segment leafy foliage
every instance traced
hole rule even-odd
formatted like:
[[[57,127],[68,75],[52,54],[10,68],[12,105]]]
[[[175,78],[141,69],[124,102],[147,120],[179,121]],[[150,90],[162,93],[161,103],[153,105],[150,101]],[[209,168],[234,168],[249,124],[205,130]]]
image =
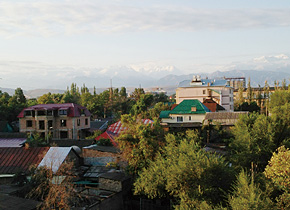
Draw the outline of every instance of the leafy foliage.
[[[278,197],[277,200],[277,204],[280,209],[289,209],[290,207],[290,150],[285,148],[284,146],[277,148],[277,153],[274,153],[265,170],[265,176],[271,180],[277,188],[283,192],[283,194]]]
[[[153,123],[145,125],[143,124],[141,119],[131,115],[122,115],[121,121],[124,126],[128,128],[128,130],[122,133],[117,139],[117,141],[122,152],[129,165],[129,171],[134,174],[137,175],[140,170],[145,167],[146,168],[151,160],[154,160],[157,153],[160,149],[160,146],[163,145],[164,141],[163,129],[161,127],[158,121],[155,119]]]
[[[254,180],[249,177],[246,172],[242,170],[239,174],[235,183],[233,187],[233,190],[232,195],[229,195],[229,205],[231,208],[233,210],[248,209],[246,210],[255,209],[273,209],[273,204],[271,200],[265,195],[259,187],[254,184]]]
[[[136,194],[146,194],[149,198],[166,197],[172,197],[177,200],[175,207],[177,209],[197,209],[201,208],[209,209],[211,204],[218,204],[222,199],[223,192],[228,190],[232,179],[231,174],[232,176],[231,170],[223,158],[215,154],[205,152],[197,143],[200,141],[198,135],[192,131],[188,131],[191,138],[184,138],[180,139],[172,134],[168,134],[166,137],[166,145],[163,150],[159,152],[155,161],[151,161],[149,167],[143,169],[134,185]]]

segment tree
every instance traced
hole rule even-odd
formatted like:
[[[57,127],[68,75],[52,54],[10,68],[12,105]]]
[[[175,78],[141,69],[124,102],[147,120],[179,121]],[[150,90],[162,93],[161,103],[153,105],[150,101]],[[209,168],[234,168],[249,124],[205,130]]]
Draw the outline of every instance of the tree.
[[[278,197],[277,200],[277,204],[279,209],[289,209],[290,207],[290,150],[285,148],[286,147],[282,146],[278,148],[276,153],[274,153],[265,170],[265,176],[271,180],[278,189],[282,191],[283,194]]]
[[[240,105],[244,103],[245,101],[245,99],[243,94],[244,90],[243,83],[239,83],[239,85],[238,94],[236,99],[234,103],[236,104],[234,104],[236,108],[237,109],[238,109]]]
[[[26,99],[23,92],[21,88],[17,88],[15,91],[15,93],[10,99],[9,97],[8,106],[10,111],[9,112],[8,121],[14,121],[18,120],[17,117],[17,116],[21,111],[21,110],[27,106],[26,101]]]
[[[191,130],[187,132],[187,135],[181,138],[172,134],[168,134],[166,137],[166,145],[162,151],[158,153],[156,159],[150,162],[149,167],[143,169],[138,178],[134,184],[134,190],[135,194],[144,194],[151,198],[165,197],[170,198],[175,202],[175,208],[178,209],[202,209],[200,208],[211,209],[210,204],[218,205],[223,199],[223,192],[228,191],[229,189],[232,178],[232,172],[224,158],[216,154],[208,153],[200,147],[198,143],[200,140],[197,133]]]
[[[54,102],[53,98],[51,93],[50,92],[41,96],[37,99],[38,104],[53,104]]]
[[[160,149],[160,147],[164,142],[164,135],[163,130],[158,121],[156,120],[153,122],[146,125],[143,123],[141,119],[131,115],[125,114],[127,115],[122,115],[121,120],[123,126],[127,127],[127,130],[121,133],[121,135],[116,139],[118,143],[123,155],[128,162],[129,166],[128,167],[130,173],[137,175],[140,170],[147,167],[150,161],[154,160],[157,153]]]
[[[243,115],[241,117],[232,130],[234,137],[229,145],[230,153],[230,160],[235,166],[242,167],[250,169],[252,161],[254,164],[257,171],[263,171],[275,148],[275,131],[270,118],[264,115],[260,115],[256,113],[255,114]]]
[[[239,174],[235,183],[233,186],[233,192],[229,196],[228,200],[229,205],[232,210],[238,210],[243,209],[247,210],[254,209],[267,209],[271,210],[274,206],[272,202],[268,196],[262,192],[262,191],[258,186],[254,184],[254,178],[250,179],[250,178],[246,173],[246,172],[242,170]]]
[[[266,79],[265,84],[263,89],[264,95],[264,100],[265,114],[268,115],[269,109],[268,111],[269,107],[269,100],[270,94],[269,90],[270,92],[270,87]]]
[[[247,100],[249,104],[253,101],[253,91],[251,85],[251,81],[249,77],[248,81],[247,90]]]
[[[39,208],[44,210],[47,209],[70,209],[70,204],[74,202],[73,198],[75,194],[74,188],[72,183],[73,173],[72,175],[73,162],[65,162],[56,173],[53,173],[51,169],[46,167],[33,167],[30,172],[31,178],[29,182],[26,187],[29,191],[27,195],[28,198],[32,198],[43,202]],[[65,177],[65,180],[60,177]],[[51,180],[54,179],[54,182]]]
[[[253,103],[252,101],[251,103],[245,102],[239,105],[238,110],[241,111],[257,112],[261,111],[260,110],[260,108],[254,100]]]
[[[143,88],[135,88],[134,92],[132,92],[131,97],[133,100],[138,101],[140,99],[141,95],[145,94],[145,92]]]
[[[5,92],[3,93],[0,89],[0,112],[1,120],[8,120],[9,118],[10,108],[8,104],[11,97],[7,92]]]

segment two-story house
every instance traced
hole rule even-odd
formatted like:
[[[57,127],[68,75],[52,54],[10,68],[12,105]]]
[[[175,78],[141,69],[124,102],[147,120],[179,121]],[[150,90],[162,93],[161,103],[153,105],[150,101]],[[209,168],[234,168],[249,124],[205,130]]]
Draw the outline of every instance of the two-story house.
[[[40,133],[43,138],[48,139],[49,136],[53,138],[64,139],[84,139],[86,132],[90,127],[90,118],[91,114],[86,108],[76,104],[72,103],[67,103],[65,104],[42,104],[29,107],[22,110],[18,116],[20,125],[20,132],[32,133],[35,132]]]

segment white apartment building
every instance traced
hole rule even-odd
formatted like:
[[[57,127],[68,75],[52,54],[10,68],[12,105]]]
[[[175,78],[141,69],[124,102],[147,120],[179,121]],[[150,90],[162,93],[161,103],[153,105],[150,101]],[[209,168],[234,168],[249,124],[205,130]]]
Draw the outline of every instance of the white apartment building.
[[[230,86],[228,81],[224,79],[201,79],[200,76],[193,76],[193,80],[186,80],[180,83],[177,89],[176,90],[176,103],[178,104],[182,102],[183,100],[188,99],[197,99],[201,102],[205,102],[203,101],[207,99],[211,99],[213,100],[220,105],[226,109],[224,110],[228,112],[230,111],[234,111],[234,106],[233,95],[234,89]]]

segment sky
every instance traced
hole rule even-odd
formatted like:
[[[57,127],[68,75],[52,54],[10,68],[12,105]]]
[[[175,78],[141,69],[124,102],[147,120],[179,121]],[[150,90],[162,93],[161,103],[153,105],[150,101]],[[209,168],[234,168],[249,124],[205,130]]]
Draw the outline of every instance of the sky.
[[[69,77],[84,76],[90,77],[105,72],[117,74],[120,69],[129,68],[147,75],[157,72],[156,77],[160,77],[169,74],[188,74],[198,72],[204,72],[223,71],[235,69],[276,70],[290,66],[290,1],[280,0],[178,0],[105,0],[51,0],[47,1],[39,0],[1,0],[0,8],[0,87],[12,88],[21,87],[25,89],[53,86],[49,84],[52,78],[63,78],[63,83],[57,87],[66,87],[65,78]]]

